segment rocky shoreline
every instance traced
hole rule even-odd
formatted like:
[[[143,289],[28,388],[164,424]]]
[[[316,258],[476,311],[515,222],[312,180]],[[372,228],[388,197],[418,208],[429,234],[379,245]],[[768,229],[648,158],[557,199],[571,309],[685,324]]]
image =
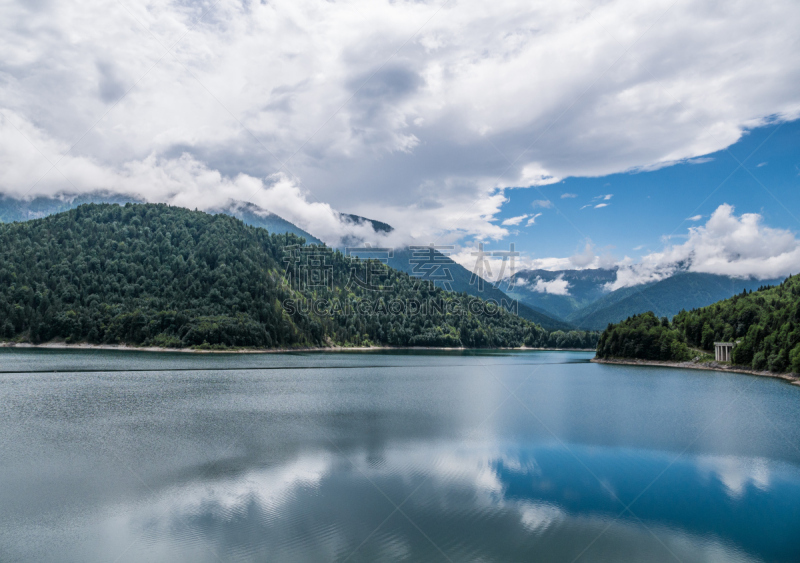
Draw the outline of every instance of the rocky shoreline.
[[[713,362],[701,363],[692,361],[678,362],[655,361],[634,359],[610,358],[601,359],[599,358],[594,358],[589,361],[595,363],[645,366],[664,367],[718,371],[744,374],[783,380],[800,387],[800,375],[788,373],[777,373],[766,371],[753,370],[739,366],[734,366]]]

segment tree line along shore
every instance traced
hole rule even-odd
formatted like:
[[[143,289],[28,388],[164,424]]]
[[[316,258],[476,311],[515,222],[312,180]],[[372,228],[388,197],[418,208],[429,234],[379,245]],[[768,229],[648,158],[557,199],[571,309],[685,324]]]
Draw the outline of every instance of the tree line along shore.
[[[610,324],[600,337],[597,348],[597,359],[620,359],[678,363],[691,361],[709,364],[714,362],[713,350],[715,342],[734,342],[730,363],[723,364],[757,372],[786,373],[800,373],[800,279],[795,275],[774,286],[763,286],[755,291],[747,291],[706,307],[680,312],[671,321],[665,317],[660,319],[650,312],[632,316],[618,324]]]

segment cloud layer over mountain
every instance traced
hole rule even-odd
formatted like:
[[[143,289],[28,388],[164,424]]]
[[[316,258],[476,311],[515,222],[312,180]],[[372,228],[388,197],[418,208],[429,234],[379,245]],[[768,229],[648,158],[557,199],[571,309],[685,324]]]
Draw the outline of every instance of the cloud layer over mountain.
[[[772,228],[764,225],[762,216],[754,213],[745,213],[737,216],[732,205],[722,204],[711,215],[704,225],[689,228],[684,242],[680,244],[671,243],[671,238],[665,237],[664,249],[646,255],[636,262],[628,257],[617,258],[607,249],[598,249],[588,241],[580,251],[569,257],[532,258],[522,251],[513,264],[491,254],[494,249],[484,248],[485,255],[478,253],[476,248],[465,248],[452,255],[454,259],[469,269],[474,270],[478,260],[483,260],[487,279],[503,279],[523,270],[579,270],[592,268],[617,269],[616,280],[605,285],[608,291],[662,280],[680,271],[716,274],[741,278],[774,279],[800,273],[800,239],[790,230]],[[569,295],[569,283],[560,278],[548,282],[537,278],[535,282],[516,281],[521,285],[525,285],[532,291],[562,295]]]
[[[687,240],[682,244],[675,245],[669,244],[660,252],[648,254],[637,264],[623,263],[617,274],[617,279],[608,289],[616,289],[662,279],[671,276],[678,268],[696,272],[726,275],[734,277],[755,277],[761,279],[773,279],[800,272],[800,242],[791,231],[764,226],[760,214],[748,213],[736,216],[732,205],[720,205],[703,226],[689,228]]]
[[[793,1],[745,3],[610,0],[598,3],[453,0],[446,2],[363,0],[296,0],[207,2],[100,0],[77,2],[6,2],[0,9],[0,191],[17,197],[108,190],[207,210],[231,199],[251,200],[333,243],[344,234],[336,211],[353,212],[395,225],[394,241],[454,242],[464,237],[503,238],[516,223],[495,221],[509,186],[548,185],[566,176],[595,176],[633,169],[647,169],[717,151],[735,142],[746,127],[799,116],[800,49],[796,49],[800,4]]]

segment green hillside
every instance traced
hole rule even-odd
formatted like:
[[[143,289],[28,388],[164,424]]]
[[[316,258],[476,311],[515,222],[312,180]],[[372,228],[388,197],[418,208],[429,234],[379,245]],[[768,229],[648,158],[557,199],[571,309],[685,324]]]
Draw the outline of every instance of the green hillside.
[[[732,363],[758,370],[768,370],[776,372],[800,372],[800,278],[793,276],[776,286],[765,286],[755,291],[748,291],[706,307],[689,311],[681,311],[670,322],[666,317],[659,319],[651,312],[634,316],[616,325],[609,325],[601,336],[597,351],[598,358],[634,358],[650,360],[683,361],[696,355],[692,348],[712,352],[714,341],[736,341],[732,356]]]
[[[0,225],[0,339],[38,343],[62,338],[68,342],[121,343],[175,347],[284,347],[340,345],[455,346],[479,347],[524,346],[594,347],[597,335],[575,331],[550,333],[534,324],[463,293],[446,293],[378,263],[357,261],[322,246],[302,246],[304,240],[292,234],[272,234],[224,214],[214,215],[156,204],[86,204],[72,210],[31,221]],[[378,284],[369,288],[354,282],[353,273],[368,267]],[[322,278],[312,283],[315,272],[303,267],[307,264],[323,263]],[[423,306],[398,313],[393,308],[397,303]],[[294,268],[286,278],[287,265]]]

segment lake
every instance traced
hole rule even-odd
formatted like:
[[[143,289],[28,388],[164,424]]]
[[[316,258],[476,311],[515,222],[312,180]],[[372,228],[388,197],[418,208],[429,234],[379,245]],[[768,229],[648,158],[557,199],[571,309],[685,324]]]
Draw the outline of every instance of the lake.
[[[512,562],[699,562],[800,561],[800,388],[770,379],[726,373],[588,363],[593,353],[528,351],[245,354],[206,355],[108,351],[0,349],[0,562],[371,562],[375,561]]]

